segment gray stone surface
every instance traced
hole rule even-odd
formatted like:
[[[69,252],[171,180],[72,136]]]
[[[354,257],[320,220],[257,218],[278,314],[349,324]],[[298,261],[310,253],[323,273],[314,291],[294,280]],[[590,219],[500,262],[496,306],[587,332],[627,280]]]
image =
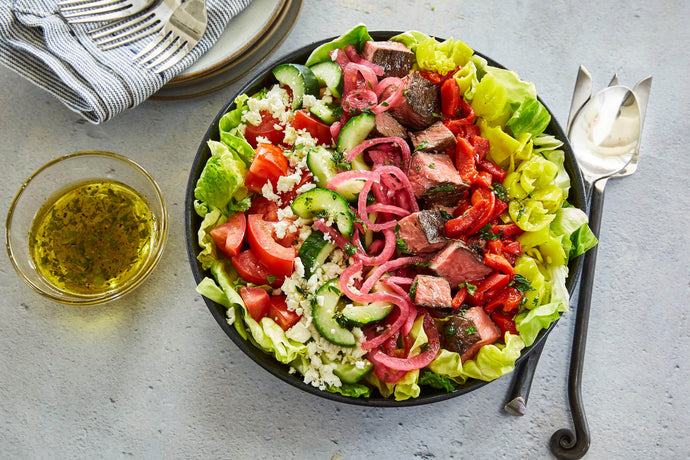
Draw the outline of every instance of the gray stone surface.
[[[468,395],[435,405],[400,409],[363,408],[331,402],[296,390],[254,365],[221,331],[196,293],[187,260],[183,230],[185,185],[195,152],[208,124],[240,84],[207,96],[181,101],[149,101],[98,127],[81,120],[51,96],[3,67],[0,71],[0,159],[0,214],[5,215],[19,184],[48,159],[76,150],[101,149],[122,153],[141,163],[157,178],[167,198],[172,223],[164,260],[143,287],[121,300],[105,306],[81,308],[58,305],[42,299],[19,280],[4,253],[0,259],[0,458],[470,458],[550,458],[548,439],[556,429],[570,426],[566,385],[574,312],[568,314],[551,334],[537,372],[526,416],[517,419],[502,412],[510,377],[504,377]],[[605,86],[614,71],[626,85],[652,74],[654,81],[642,143],[642,157],[637,175],[608,183],[582,391],[592,437],[589,458],[690,458],[689,424],[688,311],[690,280],[687,222],[689,213],[687,140],[690,99],[688,44],[690,5],[687,1],[553,1],[385,0],[374,3],[360,0],[306,0],[297,24],[276,54],[340,32],[361,21],[372,30],[417,30],[458,38],[534,82],[542,98],[564,125],[578,65],[585,64],[595,79],[595,91]]]

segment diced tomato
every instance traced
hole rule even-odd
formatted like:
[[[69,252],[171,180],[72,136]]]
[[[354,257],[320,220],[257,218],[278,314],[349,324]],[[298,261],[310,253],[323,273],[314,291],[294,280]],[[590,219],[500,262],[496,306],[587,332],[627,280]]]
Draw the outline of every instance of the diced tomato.
[[[256,214],[261,215],[264,220],[274,222],[278,221],[278,205],[274,202],[263,196],[257,195],[252,198],[250,207],[247,211],[247,214]]]
[[[248,123],[245,130],[245,138],[250,145],[254,148],[257,148],[259,142],[258,142],[257,138],[263,138],[272,144],[279,144],[283,143],[284,135],[284,130],[275,128],[276,125],[279,125],[279,120],[275,118],[267,111],[261,111],[261,123],[257,126]]]
[[[507,173],[495,163],[489,160],[484,159],[479,161],[477,167],[481,170],[490,173],[493,177],[493,181],[500,183],[502,183],[505,178]],[[475,146],[475,153],[477,151]],[[472,139],[477,139],[476,137]]]
[[[490,149],[490,141],[487,139],[478,135],[470,137],[469,141],[475,150],[475,156],[477,161],[480,162],[484,160]]]
[[[226,222],[214,228],[210,233],[216,245],[223,255],[230,258],[238,254],[244,239],[246,228],[246,219],[244,213],[238,212],[230,217]]]
[[[270,305],[268,311],[268,317],[274,320],[283,330],[287,330],[293,326],[299,321],[300,317],[295,311],[288,310],[287,305],[286,298],[283,294],[279,296],[270,296]]]
[[[515,273],[513,266],[509,262],[502,254],[486,253],[484,256],[484,263],[488,266],[505,274],[510,276],[512,278]]]
[[[268,314],[270,303],[269,294],[264,289],[257,287],[249,287],[241,286],[238,291],[249,313],[254,320],[258,322],[262,318]]]
[[[522,299],[522,295],[519,290],[509,285],[499,292],[484,305],[484,309],[487,313],[492,314],[500,307],[502,307],[503,312],[510,313],[514,313],[518,311]]]
[[[324,123],[306,110],[297,110],[295,113],[291,126],[297,130],[306,130],[310,134],[312,138],[316,139],[318,144],[327,146],[331,146],[332,142],[332,138],[330,128],[330,126]]]
[[[458,117],[461,110],[460,102],[463,98],[458,85],[455,79],[447,79],[442,83],[440,88],[442,113],[445,117],[450,118]]]
[[[281,245],[275,240],[274,235],[275,231],[272,223],[263,220],[261,216],[256,214],[247,215],[247,239],[251,249],[253,250],[259,259],[268,269],[274,276],[290,276],[294,270],[295,250],[293,247],[285,247]]]
[[[496,312],[490,315],[490,317],[494,323],[498,326],[501,331],[502,338],[503,336],[504,338],[506,331],[514,335],[520,335],[516,328],[514,320],[514,315]]]
[[[256,193],[260,193],[264,185],[269,181],[274,187],[280,177],[287,175],[288,169],[288,160],[280,147],[271,144],[261,143],[256,147],[256,153],[245,178],[245,185],[249,191]]]
[[[254,252],[250,249],[239,253],[231,259],[233,265],[242,279],[250,283],[258,285],[268,284],[275,288],[281,286],[285,278],[284,276],[277,276],[271,273],[267,267],[262,263]]]
[[[507,286],[510,281],[511,277],[502,273],[495,272],[479,282],[473,294],[468,294],[467,301],[473,305],[483,305],[486,300],[493,298],[496,294]]]

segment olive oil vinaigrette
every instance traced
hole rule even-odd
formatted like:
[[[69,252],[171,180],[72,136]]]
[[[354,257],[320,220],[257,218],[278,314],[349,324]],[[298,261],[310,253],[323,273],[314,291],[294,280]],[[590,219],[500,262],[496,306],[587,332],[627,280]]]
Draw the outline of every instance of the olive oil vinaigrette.
[[[96,295],[110,291],[126,283],[146,261],[152,248],[152,238],[158,224],[145,197],[121,182],[109,180],[92,180],[72,185],[56,194],[41,207],[33,221],[29,236],[29,247],[32,259],[42,277],[58,289],[75,294]]]

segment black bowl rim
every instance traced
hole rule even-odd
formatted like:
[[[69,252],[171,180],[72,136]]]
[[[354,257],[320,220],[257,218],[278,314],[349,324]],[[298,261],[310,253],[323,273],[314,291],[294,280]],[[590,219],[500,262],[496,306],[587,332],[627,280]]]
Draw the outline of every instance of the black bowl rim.
[[[255,347],[243,339],[226,320],[226,308],[204,297],[204,302],[219,325],[236,345],[252,360],[275,377],[295,387],[314,395],[330,400],[352,405],[380,407],[403,407],[420,405],[447,400],[473,391],[491,382],[470,379],[451,392],[435,391],[425,388],[419,397],[401,401],[389,398],[378,397],[370,398],[353,398],[326,391],[305,383],[297,374],[289,374],[288,366],[279,362],[272,356]],[[206,132],[196,154],[190,173],[187,185],[185,201],[185,234],[188,256],[193,275],[197,285],[209,272],[203,271],[196,257],[200,250],[197,238],[197,233],[201,220],[194,211],[194,189],[201,171],[210,155],[206,140],[219,140],[219,120],[233,107],[235,98],[244,93],[251,94],[276,81],[268,71],[281,63],[296,62],[304,62],[310,53],[315,47],[333,40],[338,37],[331,37],[310,43],[282,56],[259,68],[247,76],[244,83],[225,104],[218,113]],[[565,167],[571,179],[571,185],[568,202],[585,211],[584,179],[578,167],[569,141],[565,133],[543,100],[538,96],[539,100],[552,115],[550,123],[545,131],[553,135],[563,142],[562,149],[565,153]],[[571,299],[582,269],[582,255],[569,262],[569,274],[566,283]],[[557,319],[548,328],[541,331],[532,345],[524,349],[516,362],[516,366],[529,356],[532,350],[537,349],[557,324]],[[403,32],[397,31],[368,31],[374,40],[384,40]],[[475,54],[487,60],[490,65],[506,69],[501,64],[475,50]]]

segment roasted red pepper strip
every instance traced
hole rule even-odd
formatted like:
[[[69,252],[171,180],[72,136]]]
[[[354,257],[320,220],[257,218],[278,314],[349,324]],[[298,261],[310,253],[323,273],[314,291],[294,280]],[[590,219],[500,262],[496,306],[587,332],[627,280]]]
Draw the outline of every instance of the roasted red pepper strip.
[[[489,152],[490,148],[490,141],[487,139],[478,135],[470,138],[470,142],[474,148],[475,152],[476,160],[479,162],[483,161],[486,156]]]
[[[505,178],[507,173],[495,163],[489,160],[481,159],[477,164],[478,169],[489,173],[493,176],[494,182],[502,183]],[[475,145],[475,155],[477,150]]]
[[[457,138],[456,151],[456,155],[455,159],[456,167],[463,181],[471,184],[476,180],[477,172],[476,168],[474,148],[467,139],[459,136]]]
[[[520,291],[513,287],[509,286],[499,292],[484,305],[484,310],[489,314],[493,313],[500,307],[502,307],[503,312],[510,313],[516,313],[518,310],[523,297]]]
[[[502,336],[505,336],[505,333],[508,332],[514,335],[520,335],[516,328],[514,320],[514,315],[497,312],[490,315],[490,316],[493,321],[499,328],[501,330]]]
[[[520,255],[522,251],[521,250],[521,245],[519,241],[512,241],[508,243],[503,243],[503,251],[509,254],[516,255]]]
[[[495,234],[499,235],[502,238],[510,238],[523,233],[523,231],[516,223],[510,223],[512,224],[494,225],[491,227],[491,231]]]
[[[515,272],[513,267],[503,255],[501,254],[486,253],[484,256],[484,263],[488,266],[505,274],[510,276],[511,278],[514,276]]]
[[[447,79],[442,84],[440,89],[442,114],[447,118],[454,118],[458,117],[461,110],[461,106],[460,101],[464,99],[455,79]]]
[[[472,226],[475,222],[486,214],[489,208],[489,201],[482,201],[474,205],[464,213],[458,217],[448,220],[445,224],[446,235],[451,238],[457,238],[466,232],[466,230]]]
[[[487,241],[487,245],[488,253],[495,254],[502,254],[504,246],[502,240],[498,239],[494,239],[496,240],[491,240]]]
[[[464,303],[467,296],[467,289],[464,285],[462,288],[460,288],[453,298],[451,302],[451,305],[454,310],[456,310],[461,307],[463,303]]]
[[[500,216],[508,207],[508,203],[504,201],[497,198],[495,204],[492,219],[494,219]]]
[[[488,203],[487,209],[484,215],[477,219],[473,225],[467,231],[468,235],[474,234],[487,224],[493,216],[495,201],[496,201],[494,192],[487,187],[478,187],[473,193],[471,199],[473,206],[481,202],[485,202]]]
[[[509,284],[511,277],[502,273],[495,272],[479,282],[473,294],[469,294],[467,298],[468,302],[474,305],[483,305],[488,300],[492,298]]]

